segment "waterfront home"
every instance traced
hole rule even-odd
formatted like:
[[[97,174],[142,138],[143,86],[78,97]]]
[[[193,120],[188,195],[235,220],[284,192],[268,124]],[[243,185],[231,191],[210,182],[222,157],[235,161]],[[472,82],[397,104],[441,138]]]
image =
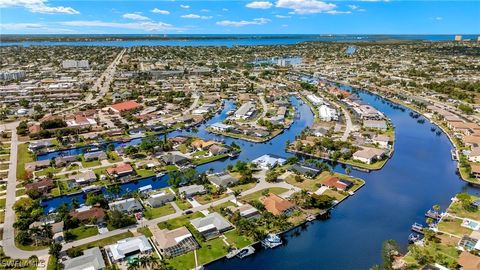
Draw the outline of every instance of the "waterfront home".
[[[94,170],[87,170],[71,176],[70,176],[67,181],[67,185],[71,188],[79,186],[82,186],[96,181],[97,177],[93,171]]]
[[[67,260],[63,262],[64,266],[64,270],[102,270],[106,267],[104,259],[101,251],[99,247],[92,247],[94,248],[87,249],[83,251],[83,255],[72,258]]]
[[[46,159],[48,160],[40,160],[32,162],[26,163],[24,167],[27,172],[31,172],[42,169],[50,167],[50,160]]]
[[[119,211],[125,213],[130,213],[139,212],[143,210],[143,208],[139,201],[134,198],[128,198],[130,199],[125,199],[109,203],[109,209]]]
[[[355,161],[356,160],[369,164],[373,163],[376,161],[382,159],[385,154],[385,150],[367,147],[364,147],[364,148],[355,152],[352,157]]]
[[[84,157],[85,161],[101,160],[106,160],[108,158],[105,152],[103,151],[97,151],[93,152],[88,152],[84,154]]]
[[[372,142],[379,145],[380,147],[384,148],[388,148],[389,146],[390,141],[390,137],[386,135],[383,135],[379,134],[377,135],[376,135],[372,138]]]
[[[55,185],[52,179],[45,178],[41,180],[36,182],[30,183],[25,185],[25,188],[26,192],[32,191],[36,190],[43,194],[44,193],[48,192],[50,190],[55,187]]]
[[[295,204],[294,204],[287,200],[282,198],[279,196],[273,193],[269,193],[268,196],[264,197],[262,201],[263,205],[264,205],[266,210],[271,213],[275,215],[281,215],[283,214],[289,216],[292,214],[296,207]]]
[[[476,178],[479,179],[480,179],[480,164],[470,164],[471,168],[471,175]]]
[[[480,269],[480,256],[478,256],[466,251],[463,251],[460,255],[457,262],[461,268],[459,269],[468,270],[476,270]]]
[[[348,180],[340,179],[337,177],[330,177],[322,182],[321,184],[330,188],[334,188],[340,190],[345,191],[352,187],[354,184],[354,183]]]
[[[113,262],[117,262],[122,261],[131,256],[138,255],[146,254],[150,254],[153,249],[148,239],[143,235],[135,237],[130,237],[119,241],[115,244],[109,245],[106,247],[107,253]]]
[[[206,216],[194,219],[190,221],[191,225],[206,239],[210,239],[215,237],[224,232],[233,228],[233,226],[222,216],[216,212],[212,212]]]
[[[228,153],[230,150],[226,147],[215,144],[210,147],[208,151],[212,156],[221,155]]]
[[[201,139],[194,140],[191,144],[192,147],[199,151],[206,150],[212,146],[216,144],[216,142],[214,141],[205,141]]]
[[[313,164],[305,163],[301,162],[303,163],[297,163],[290,166],[289,166],[287,170],[304,176],[310,178],[314,178],[321,173],[321,170],[314,165]]]
[[[152,238],[154,243],[158,248],[160,253],[165,257],[170,258],[178,256],[187,253],[196,249],[200,247],[196,240],[187,228],[183,226],[174,230],[160,229],[156,226],[152,226],[150,229],[152,233]]]
[[[338,119],[338,115],[337,110],[334,109],[329,106],[325,105],[321,105],[318,110],[319,112],[319,116],[320,120],[328,122],[333,121],[337,121]]]
[[[309,101],[315,106],[319,106],[323,104],[324,104],[324,100],[320,97],[319,97],[314,94],[311,94],[307,95],[308,102]]]
[[[51,220],[47,221],[37,221],[32,223],[29,227],[30,229],[34,228],[43,229],[41,228],[47,225],[50,226],[50,229],[53,235],[52,238],[54,241],[58,243],[63,241],[64,239],[64,221],[55,222],[54,220]],[[43,237],[45,236],[37,235],[35,234],[33,237],[40,241],[45,240]]]
[[[159,207],[162,206],[168,202],[170,202],[174,200],[175,199],[175,195],[173,193],[165,191],[163,191],[161,192],[149,195],[149,196],[145,201],[146,204],[153,208]]]
[[[480,162],[480,147],[474,147],[470,152],[468,155],[468,160],[472,162]]]
[[[190,160],[187,157],[176,154],[174,154],[168,153],[168,154],[161,156],[161,160],[167,165],[177,165],[182,166],[188,164]]]
[[[133,167],[129,164],[128,163],[125,163],[118,165],[106,169],[107,174],[112,176],[116,178],[124,177],[132,174],[134,171]]]
[[[369,129],[377,129],[385,131],[388,128],[387,123],[385,120],[365,120],[363,123],[363,127]]]
[[[255,105],[253,102],[249,101],[240,106],[240,108],[234,113],[234,117],[238,119],[244,119],[244,120],[249,118],[254,114],[256,110]]]
[[[28,150],[32,152],[35,152],[41,149],[51,147],[53,146],[53,143],[49,140],[41,140],[43,141],[38,141],[30,142],[28,146]]]
[[[283,158],[275,155],[270,154],[266,154],[266,155],[261,156],[253,160],[252,163],[257,165],[258,166],[263,169],[268,169],[273,168],[278,165],[280,166],[286,163],[286,159]]]
[[[174,143],[172,144],[177,145],[185,143],[188,139],[188,138],[180,136],[178,136],[174,137],[168,138],[168,141]]]
[[[154,168],[160,165],[160,162],[154,159],[149,159],[145,160],[141,160],[135,163],[136,167],[140,169],[141,168],[147,168],[149,169]]]
[[[480,136],[468,135],[466,136],[464,136],[462,140],[464,142],[465,146],[472,147],[480,147]]]
[[[178,191],[178,195],[179,193],[181,197],[186,198],[190,198],[196,195],[205,194],[206,192],[206,190],[204,186],[203,185],[199,185],[193,184],[195,185],[184,186],[179,188]]]
[[[230,131],[233,127],[232,125],[227,125],[220,122],[216,122],[218,123],[211,124],[210,127],[212,130],[222,132],[226,132]]]
[[[328,129],[321,127],[317,128],[311,130],[312,135],[316,136],[317,137],[321,137],[325,136],[328,132]]]
[[[258,209],[247,203],[244,204],[238,207],[232,206],[227,207],[227,210],[231,213],[239,212],[239,215],[244,218],[249,219],[253,219],[258,218],[261,214]]]
[[[99,222],[103,222],[106,214],[104,209],[99,207],[93,206],[82,206],[82,207],[75,209],[70,212],[70,215],[74,218],[78,219],[81,222],[91,222],[95,223]]]
[[[131,111],[138,109],[142,106],[138,103],[134,101],[127,101],[125,102],[117,103],[110,106],[108,109],[114,113],[119,114],[124,112]]]
[[[218,173],[208,176],[209,181],[213,184],[218,187],[227,187],[238,182],[238,179],[237,179],[232,176],[227,172],[221,172],[223,173]]]
[[[470,236],[466,235],[464,235],[461,239],[458,244],[458,246],[460,249],[470,251],[476,249],[477,244],[479,241],[479,240]],[[477,249],[480,249],[480,245],[478,246],[479,248]]]
[[[55,167],[59,168],[62,167],[67,166],[69,164],[77,161],[77,157],[72,155],[73,156],[66,156],[56,157],[55,160]]]

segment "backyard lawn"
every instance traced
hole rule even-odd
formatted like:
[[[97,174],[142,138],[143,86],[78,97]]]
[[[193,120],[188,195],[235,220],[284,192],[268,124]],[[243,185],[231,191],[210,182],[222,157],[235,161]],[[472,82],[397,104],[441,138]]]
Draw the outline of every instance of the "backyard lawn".
[[[119,234],[106,238],[75,247],[70,248],[73,249],[77,249],[81,251],[95,247],[103,247],[112,244],[116,243],[116,242],[125,238],[132,237],[134,233],[129,232],[125,232],[120,234]]]
[[[205,216],[200,212],[196,212],[189,215],[186,215],[173,219],[163,222],[159,223],[158,226],[161,229],[168,229],[170,230],[178,228],[185,225],[189,224],[190,220],[193,219]]]
[[[26,177],[25,164],[34,161],[32,155],[29,153],[27,144],[19,144],[18,147],[18,151],[17,170],[17,178],[22,179],[26,179]]]
[[[260,199],[263,195],[264,191],[265,193],[270,192],[276,194],[278,194],[277,195],[285,192],[289,190],[288,189],[280,187],[274,187],[272,188],[260,190],[255,192],[241,197],[240,199],[246,201],[251,201]]]
[[[163,216],[175,213],[175,209],[173,207],[170,203],[168,203],[164,205],[156,208],[146,207],[145,214],[145,218],[150,219],[154,219]]]
[[[85,238],[99,234],[98,233],[98,228],[95,226],[79,226],[79,227],[66,231],[72,235],[72,238],[68,240],[70,241],[73,241]]]
[[[239,249],[247,246],[252,244],[254,241],[247,237],[248,236],[240,235],[236,229],[234,229],[223,234],[226,236],[228,242],[233,246],[234,246]]]
[[[439,230],[453,234],[459,237],[461,237],[464,235],[468,235],[473,231],[469,229],[461,226],[463,220],[459,219],[449,219],[445,218],[439,223],[438,228]]]

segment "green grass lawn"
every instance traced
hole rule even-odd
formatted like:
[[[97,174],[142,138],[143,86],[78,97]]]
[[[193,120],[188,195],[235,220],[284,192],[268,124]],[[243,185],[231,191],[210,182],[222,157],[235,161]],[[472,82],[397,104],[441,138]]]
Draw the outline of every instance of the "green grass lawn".
[[[469,229],[461,226],[462,222],[462,220],[458,219],[444,219],[439,223],[438,228],[441,231],[447,232],[455,235],[459,237],[461,237],[464,235],[468,235],[473,231]]]
[[[173,269],[180,270],[189,270],[194,268],[195,266],[195,262],[194,253],[193,251],[167,260],[169,266],[173,267]]]
[[[194,159],[192,162],[193,164],[198,165],[205,164],[211,162],[228,157],[227,153],[222,155],[218,155],[209,157]]]
[[[224,193],[220,195],[207,194],[199,195],[195,196],[195,200],[201,204],[206,204],[224,198],[228,196],[228,194]]]
[[[26,179],[26,175],[25,166],[26,163],[33,162],[33,157],[28,150],[28,145],[26,144],[19,144],[18,147],[17,174],[17,178],[20,179]]]
[[[192,208],[191,204],[186,200],[179,199],[178,198],[175,202],[180,209],[182,210],[186,210]]]
[[[248,190],[255,187],[257,183],[253,182],[254,183],[249,183],[241,185],[238,185],[230,188],[231,190],[243,192],[242,191]]]
[[[154,219],[163,216],[175,213],[175,209],[173,207],[170,203],[168,203],[164,205],[156,208],[146,207],[146,209],[144,212],[145,218],[150,219]]]
[[[476,208],[476,211],[469,211],[463,207],[462,203],[460,202],[454,202],[449,206],[448,211],[451,214],[460,217],[464,218],[468,218],[476,220],[480,220],[480,210]],[[470,194],[471,201],[474,201],[479,199],[478,197],[471,195]]]
[[[76,228],[68,230],[68,232],[72,234],[73,236],[74,237],[70,240],[73,241],[85,238],[99,234],[98,233],[98,228],[95,226],[91,226],[87,227],[85,226],[81,226]]]
[[[121,157],[114,151],[110,151],[112,152],[108,152],[108,160],[110,163],[114,163],[119,162],[123,160],[122,157]]]
[[[178,228],[185,225],[189,224],[191,219],[199,218],[200,217],[204,217],[204,215],[200,212],[196,212],[189,215],[186,215],[173,219],[163,222],[159,223],[158,226],[161,229],[168,229],[170,230]]]
[[[202,265],[206,264],[226,255],[228,252],[228,247],[223,241],[221,238],[216,238],[211,240],[201,243],[201,248],[197,250],[197,255],[198,263]]]
[[[47,267],[47,270],[55,270],[57,269],[56,264],[57,266],[57,258],[53,256],[49,256]]]
[[[202,150],[204,151],[198,151],[192,154],[192,158],[193,157],[203,156],[209,153],[208,152],[207,150]]]
[[[116,243],[116,242],[125,238],[132,237],[134,233],[129,232],[125,232],[120,234],[119,234],[106,238],[75,247],[71,247],[81,251],[95,247],[103,247],[112,244]]]
[[[82,155],[81,162],[83,167],[86,168],[90,167],[99,166],[101,165],[101,161],[97,160],[99,159],[88,161],[87,162],[83,156]]]
[[[24,189],[19,189],[17,190],[16,191],[16,195],[17,197],[20,196],[24,195],[26,192],[26,190]]]
[[[139,229],[138,227],[137,232],[142,234],[146,236],[147,237],[152,237],[152,233],[148,227],[142,227],[140,228]]]
[[[3,208],[1,209],[5,208],[6,203],[6,199],[5,198],[1,198],[0,201],[0,208]]]
[[[226,236],[228,242],[233,246],[234,246],[239,249],[250,245],[254,243],[254,241],[246,236],[242,235],[240,235],[236,229],[224,233],[225,237]]]
[[[267,191],[278,195],[285,192],[289,190],[288,189],[280,187],[272,187],[274,188],[260,190],[245,196],[243,196],[239,199],[246,201],[250,201],[257,200],[263,196],[262,193],[265,191]]]
[[[137,169],[136,172],[138,176],[143,178],[146,177],[154,176],[155,174],[156,173],[152,170],[144,169]]]
[[[9,168],[9,164],[8,163],[6,164],[0,164],[0,170],[7,170]]]
[[[47,167],[49,168],[46,168],[36,172],[35,173],[36,176],[43,176],[48,174],[49,173],[55,174],[61,171],[63,169],[61,168]]]

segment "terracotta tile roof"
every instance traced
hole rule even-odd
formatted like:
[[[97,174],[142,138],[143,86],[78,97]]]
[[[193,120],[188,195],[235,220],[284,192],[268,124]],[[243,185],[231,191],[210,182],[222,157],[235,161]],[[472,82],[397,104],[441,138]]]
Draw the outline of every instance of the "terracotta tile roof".
[[[464,251],[460,254],[460,256],[458,260],[458,264],[461,265],[463,270],[480,270],[480,257],[472,254],[468,252]]]
[[[96,207],[92,207],[91,209],[78,212],[79,211],[72,211],[71,214],[72,217],[76,218],[81,221],[88,220],[93,218],[98,220],[104,218],[105,214],[105,212],[102,208]]]
[[[133,171],[133,169],[131,165],[127,163],[123,163],[125,164],[117,165],[119,166],[109,168],[106,170],[108,174],[112,175],[113,174],[119,174],[131,172]]]
[[[111,105],[111,108],[119,112],[131,110],[135,109],[141,106],[140,104],[134,101],[125,101],[127,102],[123,102]]]
[[[266,210],[275,215],[278,215],[283,213],[287,210],[293,208],[295,205],[289,201],[280,197],[277,195],[273,193],[269,193],[269,195],[268,196],[264,198],[263,203],[266,209]]]

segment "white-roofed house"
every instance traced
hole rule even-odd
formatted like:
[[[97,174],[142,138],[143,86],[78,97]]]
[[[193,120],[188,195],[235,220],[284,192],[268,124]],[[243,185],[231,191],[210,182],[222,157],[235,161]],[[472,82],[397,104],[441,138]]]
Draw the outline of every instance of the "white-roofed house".
[[[111,260],[115,262],[122,261],[130,256],[140,254],[148,254],[152,252],[152,247],[148,239],[143,235],[140,236],[127,238],[126,238],[119,241],[115,244],[109,245],[106,247],[107,253]]]

